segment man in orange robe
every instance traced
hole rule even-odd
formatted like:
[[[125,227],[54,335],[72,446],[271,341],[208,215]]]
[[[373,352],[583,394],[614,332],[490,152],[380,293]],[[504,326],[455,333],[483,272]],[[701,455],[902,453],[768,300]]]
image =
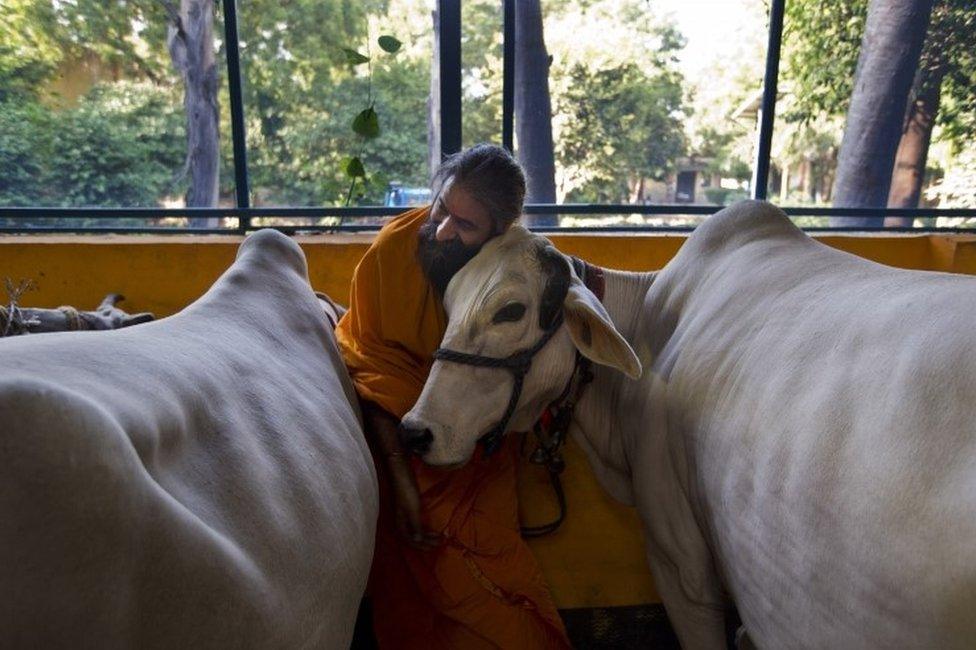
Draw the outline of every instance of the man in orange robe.
[[[520,536],[516,496],[517,440],[513,436],[489,459],[478,454],[461,469],[447,470],[430,467],[401,451],[395,427],[419,397],[447,323],[441,300],[447,281],[489,238],[501,233],[520,216],[525,185],[522,171],[507,152],[497,147],[480,145],[447,160],[437,174],[434,206],[408,212],[387,223],[358,265],[353,278],[349,311],[336,327],[339,344],[364,407],[366,426],[380,476],[381,508],[369,591],[373,609],[374,629],[380,648],[454,649],[497,648],[569,648],[569,642],[538,565]]]

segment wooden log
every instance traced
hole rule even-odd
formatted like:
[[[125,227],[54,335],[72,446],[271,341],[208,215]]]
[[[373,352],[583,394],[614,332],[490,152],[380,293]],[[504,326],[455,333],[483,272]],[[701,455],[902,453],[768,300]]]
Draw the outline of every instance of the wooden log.
[[[146,312],[131,315],[115,306],[125,298],[121,294],[110,293],[94,311],[80,311],[70,306],[62,306],[55,309],[23,308],[18,306],[12,296],[10,304],[6,306],[0,305],[0,337],[24,334],[66,331],[107,330],[130,326],[154,320],[154,314]]]

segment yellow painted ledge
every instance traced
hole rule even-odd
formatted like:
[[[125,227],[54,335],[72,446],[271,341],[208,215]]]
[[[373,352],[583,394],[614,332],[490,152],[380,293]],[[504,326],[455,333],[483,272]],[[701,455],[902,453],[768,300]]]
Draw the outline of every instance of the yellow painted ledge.
[[[159,318],[176,312],[200,296],[232,261],[242,238],[235,236],[67,236],[9,235],[0,237],[0,278],[33,279],[37,289],[23,297],[23,306],[54,306],[68,303],[80,308],[93,308],[108,291],[126,294],[128,311],[153,311]],[[976,274],[976,235],[825,235],[817,238],[831,246],[892,266]],[[550,237],[561,250],[611,268],[630,270],[651,270],[663,267],[685,240],[687,235],[621,235],[565,234]],[[297,239],[308,257],[311,285],[344,303],[354,268],[371,240],[371,234],[302,236]]]
[[[64,304],[93,309],[108,292],[120,292],[128,298],[122,306],[129,312],[150,311],[161,317],[175,313],[200,296],[232,262],[241,238],[234,236],[56,236],[16,235],[0,237],[0,279],[33,279],[37,289],[23,296],[23,306],[53,307]],[[645,564],[640,527],[635,512],[614,502],[601,491],[580,449],[572,443],[567,448],[567,469],[563,477],[569,508],[568,519],[557,533],[531,542],[559,607],[595,607],[660,602]],[[817,237],[830,246],[896,267],[976,274],[976,235],[940,235],[830,234]],[[622,235],[570,234],[551,236],[559,249],[605,267],[629,270],[652,270],[664,267],[686,239],[686,234]],[[372,240],[371,234],[302,236],[297,238],[308,259],[311,285],[345,303],[354,267]],[[543,469],[524,464],[520,491],[525,519],[534,524],[550,521],[556,505]]]

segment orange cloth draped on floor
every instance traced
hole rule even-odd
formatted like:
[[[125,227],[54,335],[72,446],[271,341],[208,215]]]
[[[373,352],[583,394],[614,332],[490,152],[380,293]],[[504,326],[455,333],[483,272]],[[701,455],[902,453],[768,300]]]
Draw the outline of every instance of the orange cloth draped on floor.
[[[568,640],[537,563],[519,533],[516,486],[518,453],[516,436],[509,436],[501,449],[487,461],[478,452],[465,467],[453,471],[433,469],[413,458],[412,463],[422,500],[422,517],[425,528],[442,534],[444,542],[434,550],[417,550],[400,541],[396,535],[390,489],[380,461],[381,510],[369,590],[373,608],[374,628],[380,647],[430,650],[486,648],[569,648]],[[399,216],[384,227],[358,265],[352,282],[350,308],[337,327],[338,342],[359,395],[401,419],[419,397],[445,329],[446,317],[440,299],[423,274],[416,257],[418,232],[430,211],[422,207]]]

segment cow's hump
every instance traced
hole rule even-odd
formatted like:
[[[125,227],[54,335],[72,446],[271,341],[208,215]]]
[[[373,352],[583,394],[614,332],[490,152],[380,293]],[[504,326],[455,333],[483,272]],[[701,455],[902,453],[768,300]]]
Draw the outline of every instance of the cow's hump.
[[[274,229],[266,228],[248,235],[239,248],[236,259],[247,263],[262,265],[286,264],[302,276],[307,276],[307,266],[304,254],[300,247],[293,239]]]
[[[744,200],[727,207],[705,220],[693,233],[684,247],[698,254],[705,254],[720,250],[734,249],[760,239],[780,239],[784,238],[807,239],[806,235],[790,221],[789,217],[778,207],[768,202],[755,200]]]

